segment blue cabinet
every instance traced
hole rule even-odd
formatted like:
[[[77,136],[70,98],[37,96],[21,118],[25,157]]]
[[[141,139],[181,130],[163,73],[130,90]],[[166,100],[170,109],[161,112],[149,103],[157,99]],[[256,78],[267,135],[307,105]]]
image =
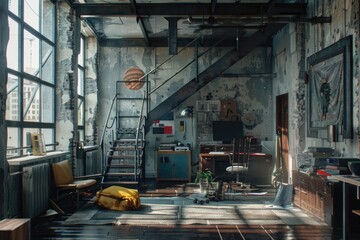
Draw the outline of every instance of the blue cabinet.
[[[186,181],[191,182],[191,151],[157,151],[157,181],[171,180]]]

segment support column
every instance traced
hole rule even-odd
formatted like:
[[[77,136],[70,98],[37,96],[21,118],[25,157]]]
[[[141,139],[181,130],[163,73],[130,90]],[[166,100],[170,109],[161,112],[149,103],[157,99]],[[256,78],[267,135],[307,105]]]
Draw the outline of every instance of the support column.
[[[0,220],[8,217],[9,201],[9,193],[8,184],[9,182],[8,165],[6,157],[7,139],[7,130],[5,122],[6,105],[7,91],[6,92],[7,79],[6,66],[7,68],[6,57],[6,51],[9,38],[8,17],[7,13],[8,9],[8,1],[0,1],[0,32],[1,30],[0,39],[0,137],[0,201]]]

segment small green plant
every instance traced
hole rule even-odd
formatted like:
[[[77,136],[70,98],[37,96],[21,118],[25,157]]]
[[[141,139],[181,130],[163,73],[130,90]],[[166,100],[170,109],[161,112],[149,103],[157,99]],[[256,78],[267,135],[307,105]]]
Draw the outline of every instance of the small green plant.
[[[195,183],[199,183],[201,179],[205,179],[207,183],[211,184],[213,181],[213,173],[209,170],[207,169],[201,172],[200,171],[198,172],[196,177],[195,179]]]

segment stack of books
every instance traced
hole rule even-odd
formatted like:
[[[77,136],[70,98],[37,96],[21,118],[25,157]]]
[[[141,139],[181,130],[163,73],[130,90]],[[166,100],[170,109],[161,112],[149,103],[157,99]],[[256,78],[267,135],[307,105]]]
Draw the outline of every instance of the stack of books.
[[[339,166],[331,165],[327,165],[323,170],[327,172],[328,174],[333,175],[345,175],[350,174],[350,172],[347,166]]]
[[[318,175],[323,175],[327,176],[336,175],[347,175],[351,174],[351,173],[348,167],[348,161],[357,160],[353,158],[337,157],[332,157],[327,159],[327,163],[324,169],[318,171]]]

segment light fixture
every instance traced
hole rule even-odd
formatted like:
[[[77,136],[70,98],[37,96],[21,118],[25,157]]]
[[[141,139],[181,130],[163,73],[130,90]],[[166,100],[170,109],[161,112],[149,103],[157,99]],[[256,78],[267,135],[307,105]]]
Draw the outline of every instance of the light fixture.
[[[180,112],[180,116],[185,117],[192,117],[193,115],[193,106],[188,106],[186,107]]]

